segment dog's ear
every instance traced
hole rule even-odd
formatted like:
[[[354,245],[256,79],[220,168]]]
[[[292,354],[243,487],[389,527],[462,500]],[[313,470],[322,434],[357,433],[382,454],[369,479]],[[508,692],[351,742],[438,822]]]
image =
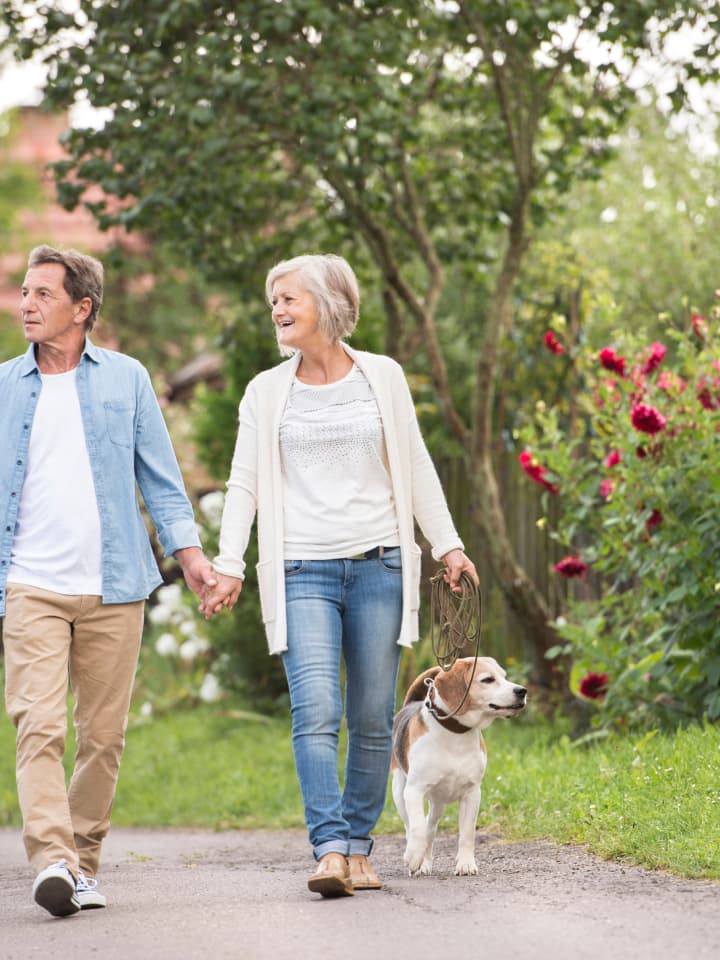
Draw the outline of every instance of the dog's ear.
[[[473,674],[474,664],[474,658],[462,658],[455,663],[451,669],[435,677],[435,686],[448,712],[453,714],[465,696],[465,701],[459,711],[460,715],[472,706],[472,697],[468,689]]]
[[[427,694],[427,686],[425,682],[426,678],[431,678],[435,679],[442,669],[438,666],[434,666],[426,670],[416,678],[408,689],[403,702],[403,706],[415,701],[424,701]]]

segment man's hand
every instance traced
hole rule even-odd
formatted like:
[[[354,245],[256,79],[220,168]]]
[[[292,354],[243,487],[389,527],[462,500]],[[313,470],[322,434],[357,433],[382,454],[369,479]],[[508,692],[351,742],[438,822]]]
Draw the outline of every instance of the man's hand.
[[[185,581],[190,589],[199,596],[204,599],[207,592],[217,586],[217,577],[210,562],[199,547],[191,547],[178,550],[173,554],[181,567]]]

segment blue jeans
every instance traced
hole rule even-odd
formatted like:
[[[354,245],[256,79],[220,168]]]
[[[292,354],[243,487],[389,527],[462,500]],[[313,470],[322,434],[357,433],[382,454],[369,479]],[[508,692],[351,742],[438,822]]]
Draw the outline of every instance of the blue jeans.
[[[384,807],[391,754],[391,736],[400,648],[397,642],[401,628],[402,596],[400,549],[392,548],[381,559],[285,561],[288,649],[282,656],[291,698],[293,748],[310,840],[316,860],[329,852],[369,854],[373,842],[370,835]],[[341,658],[345,661],[345,704],[348,733],[348,747],[344,786],[341,792],[338,770],[338,740],[342,717]]]

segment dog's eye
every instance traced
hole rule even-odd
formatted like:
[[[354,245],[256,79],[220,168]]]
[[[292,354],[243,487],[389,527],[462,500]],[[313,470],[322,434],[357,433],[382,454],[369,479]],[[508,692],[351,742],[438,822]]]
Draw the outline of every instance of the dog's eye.
[[[483,683],[488,684],[492,684],[496,682],[494,677],[489,676],[484,677],[480,678],[480,682]]]

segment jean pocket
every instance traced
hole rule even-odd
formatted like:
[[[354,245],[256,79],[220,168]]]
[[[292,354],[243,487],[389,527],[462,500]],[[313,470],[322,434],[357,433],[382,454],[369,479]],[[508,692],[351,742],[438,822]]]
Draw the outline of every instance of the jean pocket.
[[[134,436],[134,421],[135,409],[133,405],[123,401],[106,401],[104,404],[106,421],[109,438],[114,444],[125,447],[132,447]]]
[[[284,560],[284,568],[285,576],[291,576],[300,573],[305,567],[305,561],[299,560]]]
[[[402,558],[400,546],[391,548],[385,550],[382,557],[378,559],[382,565],[387,569],[394,572],[402,572]]]

